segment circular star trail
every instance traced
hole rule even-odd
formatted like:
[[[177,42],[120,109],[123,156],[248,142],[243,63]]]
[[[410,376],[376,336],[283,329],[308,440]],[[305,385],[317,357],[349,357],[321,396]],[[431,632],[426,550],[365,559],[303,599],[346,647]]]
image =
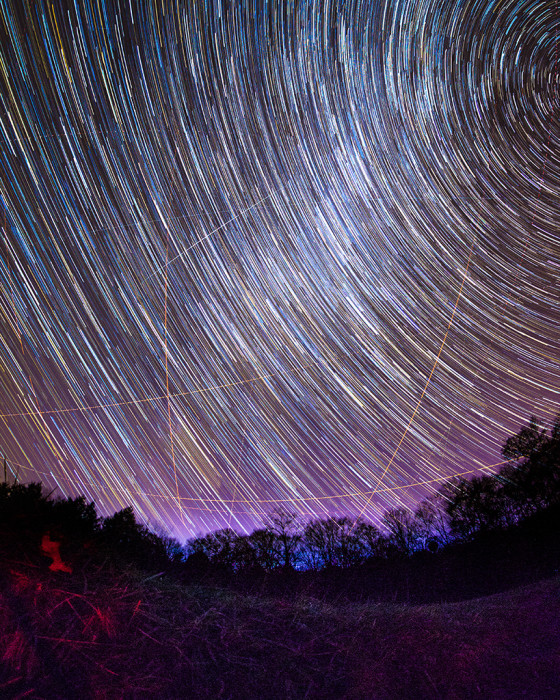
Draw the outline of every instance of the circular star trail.
[[[533,413],[548,419],[557,411],[560,310],[558,36],[560,15],[555,1],[295,1],[27,2],[0,2],[1,281],[1,449],[18,478],[94,499],[103,514],[132,503],[141,518],[183,536],[218,527],[252,528],[276,505],[306,513],[361,513],[375,520],[386,507],[413,504],[448,476],[498,462],[500,444]]]

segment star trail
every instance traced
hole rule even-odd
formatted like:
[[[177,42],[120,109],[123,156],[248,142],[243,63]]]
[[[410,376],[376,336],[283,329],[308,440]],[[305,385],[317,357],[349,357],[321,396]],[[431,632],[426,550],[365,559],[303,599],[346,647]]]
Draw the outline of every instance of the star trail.
[[[2,455],[21,481],[39,480],[62,495],[86,495],[106,515],[131,503],[142,520],[183,537],[228,525],[251,530],[276,505],[307,514],[345,513],[377,520],[386,508],[413,505],[451,475],[495,468],[502,442],[534,413],[548,421],[559,411],[560,307],[558,39],[560,16],[556,1],[315,0],[0,1],[1,285],[0,407]]]

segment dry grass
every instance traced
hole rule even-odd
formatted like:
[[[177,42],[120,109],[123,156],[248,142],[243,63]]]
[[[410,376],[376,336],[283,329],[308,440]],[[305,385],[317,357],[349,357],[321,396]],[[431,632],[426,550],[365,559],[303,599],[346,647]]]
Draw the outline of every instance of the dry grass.
[[[461,603],[410,607],[387,604],[329,604],[310,598],[264,598],[194,585],[181,585],[157,576],[148,578],[132,570],[118,572],[104,567],[65,574],[21,562],[10,562],[0,572],[0,697],[29,698],[343,698],[557,698],[560,686],[560,577],[505,593]]]

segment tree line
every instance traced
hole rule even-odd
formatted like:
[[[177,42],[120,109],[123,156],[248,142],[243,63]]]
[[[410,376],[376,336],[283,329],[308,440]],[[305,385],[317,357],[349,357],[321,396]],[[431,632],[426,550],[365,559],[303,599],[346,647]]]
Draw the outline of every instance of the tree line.
[[[271,514],[265,527],[243,536],[231,529],[224,529],[187,541],[186,549],[193,561],[208,563],[234,571],[256,567],[268,570],[281,567],[312,569],[355,566],[373,558],[386,559],[410,555],[419,550],[437,551],[453,543],[469,541],[488,531],[515,526],[530,516],[560,501],[560,415],[549,431],[534,417],[503,445],[501,452],[506,461],[497,474],[450,479],[433,495],[420,502],[414,511],[401,507],[386,511],[381,520],[381,529],[361,519],[356,521],[348,516],[319,519],[302,522],[295,513],[277,511]]]
[[[336,516],[303,521],[296,513],[278,510],[271,513],[262,527],[247,535],[228,528],[193,538],[182,544],[137,522],[132,508],[128,507],[107,518],[98,517],[94,503],[87,503],[84,497],[59,499],[43,493],[41,484],[0,483],[0,546],[5,554],[19,555],[39,550],[39,541],[48,533],[49,541],[61,542],[62,556],[72,561],[92,557],[131,561],[142,567],[179,570],[194,573],[214,570],[232,573],[251,570],[269,571],[291,569],[314,570],[355,567],[374,559],[403,558],[423,549],[434,552],[455,543],[472,540],[490,531],[512,527],[538,512],[560,503],[560,415],[548,430],[534,417],[502,446],[501,453],[507,461],[496,474],[450,479],[435,493],[418,504],[415,511],[400,507],[385,511],[379,527],[360,518],[356,520],[347,516]]]

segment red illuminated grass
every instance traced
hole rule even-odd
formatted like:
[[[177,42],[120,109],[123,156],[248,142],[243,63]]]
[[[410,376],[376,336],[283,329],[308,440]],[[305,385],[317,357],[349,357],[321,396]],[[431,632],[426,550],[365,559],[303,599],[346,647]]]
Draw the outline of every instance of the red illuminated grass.
[[[485,598],[445,605],[401,606],[386,604],[328,604],[313,598],[262,598],[223,590],[172,583],[157,577],[148,579],[131,570],[120,573],[103,568],[79,576],[51,572],[44,568],[13,562],[3,570],[0,599],[1,653],[0,697],[70,697],[119,698],[123,697],[278,698],[375,698],[556,697],[560,679],[560,577]]]

